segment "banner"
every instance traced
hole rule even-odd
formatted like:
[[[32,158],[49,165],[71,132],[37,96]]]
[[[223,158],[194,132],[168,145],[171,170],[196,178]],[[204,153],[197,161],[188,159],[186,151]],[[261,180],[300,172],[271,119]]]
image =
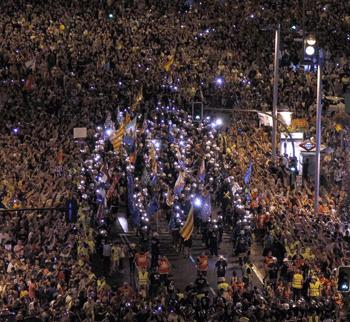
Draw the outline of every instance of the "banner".
[[[86,138],[87,136],[87,128],[85,127],[81,128],[74,128],[73,131],[73,135],[74,139],[79,138]]]

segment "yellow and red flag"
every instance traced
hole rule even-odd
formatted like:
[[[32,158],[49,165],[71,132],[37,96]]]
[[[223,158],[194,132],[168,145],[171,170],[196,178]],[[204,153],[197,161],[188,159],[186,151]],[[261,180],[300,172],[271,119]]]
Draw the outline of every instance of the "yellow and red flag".
[[[185,241],[190,239],[192,235],[194,227],[194,220],[193,207],[192,205],[190,209],[184,225],[180,231],[180,234],[181,236]]]

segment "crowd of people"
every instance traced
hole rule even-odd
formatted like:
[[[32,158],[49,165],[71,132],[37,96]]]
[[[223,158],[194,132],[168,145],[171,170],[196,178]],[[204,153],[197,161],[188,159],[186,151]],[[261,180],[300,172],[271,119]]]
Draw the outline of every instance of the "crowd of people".
[[[0,300],[2,314],[21,320],[30,317],[48,321],[202,321],[207,320],[296,321],[317,316],[324,321],[335,321],[344,304],[335,289],[336,275],[334,269],[348,263],[350,230],[347,225],[350,197],[348,193],[350,160],[348,117],[341,113],[329,113],[326,104],[322,140],[332,149],[322,160],[322,185],[319,215],[313,213],[313,186],[308,180],[296,190],[289,186],[288,160],[271,161],[268,129],[258,127],[254,117],[248,122],[246,114],[238,115],[226,130],[212,126],[211,121],[204,121],[199,125],[192,122],[190,114],[191,101],[200,101],[209,107],[242,107],[267,111],[272,104],[273,36],[266,28],[281,23],[281,58],[279,107],[289,107],[296,118],[306,118],[309,124],[308,137],[313,136],[316,75],[304,71],[299,53],[301,33],[315,31],[326,58],[323,81],[326,96],[340,96],[349,91],[349,2],[319,0],[314,8],[305,8],[305,23],[299,1],[278,1],[272,3],[254,0],[242,1],[17,1],[1,2],[0,47],[0,141],[0,208],[61,208],[72,195],[80,201],[79,222],[67,222],[60,209],[2,213],[0,228],[1,263]],[[141,292],[126,284],[118,289],[93,269],[93,253],[100,252],[112,259],[103,275],[118,274],[128,256],[132,270],[138,254],[146,252],[152,227],[146,222],[154,211],[149,205],[156,200],[157,208],[168,221],[176,242],[189,252],[191,239],[181,240],[180,231],[193,202],[193,193],[206,199],[210,194],[213,204],[221,208],[219,218],[206,206],[204,212],[194,208],[195,226],[200,227],[207,253],[216,256],[223,225],[232,232],[235,255],[240,257],[244,281],[233,276],[233,285],[220,277],[217,293],[212,299],[204,286],[205,274],[200,273],[195,283],[184,290],[178,290],[170,278],[158,278],[159,251],[151,247],[150,284],[160,286]],[[126,207],[130,218],[145,241],[128,250],[117,243],[109,249],[105,230],[99,230],[102,221],[110,222],[107,206]],[[252,232],[263,247],[265,279],[263,288],[254,287],[247,279]],[[137,133],[131,148],[127,145],[113,153],[113,146],[103,131],[123,124],[129,118],[137,118]],[[108,191],[115,177],[120,178],[105,205],[96,191],[97,186]],[[87,127],[88,136],[84,143],[73,140],[74,127]],[[240,229],[242,210],[237,203],[253,218],[250,229]],[[108,181],[95,178],[103,166],[109,168]],[[250,163],[252,168],[248,184],[244,177]],[[242,252],[241,236],[249,239]],[[180,172],[184,174],[184,187],[179,179]],[[98,152],[104,162],[95,159]],[[139,271],[145,275],[148,266]]]

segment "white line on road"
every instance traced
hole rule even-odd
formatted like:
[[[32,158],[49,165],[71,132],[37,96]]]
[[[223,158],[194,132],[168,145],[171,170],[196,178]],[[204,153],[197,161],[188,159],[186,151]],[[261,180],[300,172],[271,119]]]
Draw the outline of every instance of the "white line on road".
[[[193,257],[192,256],[191,254],[189,257],[191,261],[195,264],[196,264],[196,263]]]

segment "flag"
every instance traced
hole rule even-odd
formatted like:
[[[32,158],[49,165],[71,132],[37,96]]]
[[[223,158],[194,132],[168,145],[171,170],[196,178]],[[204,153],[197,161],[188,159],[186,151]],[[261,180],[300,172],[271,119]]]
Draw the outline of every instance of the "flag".
[[[181,228],[180,233],[181,237],[186,241],[186,240],[190,239],[193,232],[194,226],[194,219],[193,208],[192,205],[187,216],[186,221],[183,227]]]
[[[247,170],[244,177],[244,182],[246,185],[249,184],[250,179],[252,171],[252,161],[251,161]]]
[[[156,196],[154,195],[148,205],[147,208],[146,212],[148,216],[153,216],[158,210],[158,204]]]
[[[211,204],[211,196],[209,192],[204,201],[203,207],[202,207],[200,215],[203,222],[207,222],[210,217],[212,209]]]
[[[202,182],[204,182],[205,176],[205,159],[203,158],[198,174],[198,179]]]
[[[116,185],[118,182],[120,177],[118,176],[120,175],[116,176],[115,176],[110,187],[109,188],[106,195],[106,199],[109,200],[112,196],[115,190],[116,186]]]
[[[163,63],[163,68],[166,72],[170,72],[169,71],[175,60],[175,55],[173,54],[168,57],[168,61],[164,64]]]
[[[181,193],[184,188],[185,184],[185,177],[183,172],[179,172],[179,174],[176,182],[174,188],[174,192],[177,196],[178,195]]]
[[[134,112],[136,109],[138,105],[141,101],[143,98],[143,88],[141,88],[139,92],[135,98],[135,99],[131,107],[131,111]]]
[[[172,192],[169,187],[168,187],[166,199],[166,203],[168,207],[169,207],[173,206],[174,202],[174,196]]]
[[[154,175],[157,173],[157,164],[155,148],[153,143],[151,141],[151,146],[149,152],[149,159],[151,167],[151,170]]]
[[[120,149],[122,145],[123,138],[125,130],[125,124],[126,123],[122,122],[119,127],[117,131],[113,132],[113,133],[111,136],[111,142],[113,146],[115,152],[118,152]]]

